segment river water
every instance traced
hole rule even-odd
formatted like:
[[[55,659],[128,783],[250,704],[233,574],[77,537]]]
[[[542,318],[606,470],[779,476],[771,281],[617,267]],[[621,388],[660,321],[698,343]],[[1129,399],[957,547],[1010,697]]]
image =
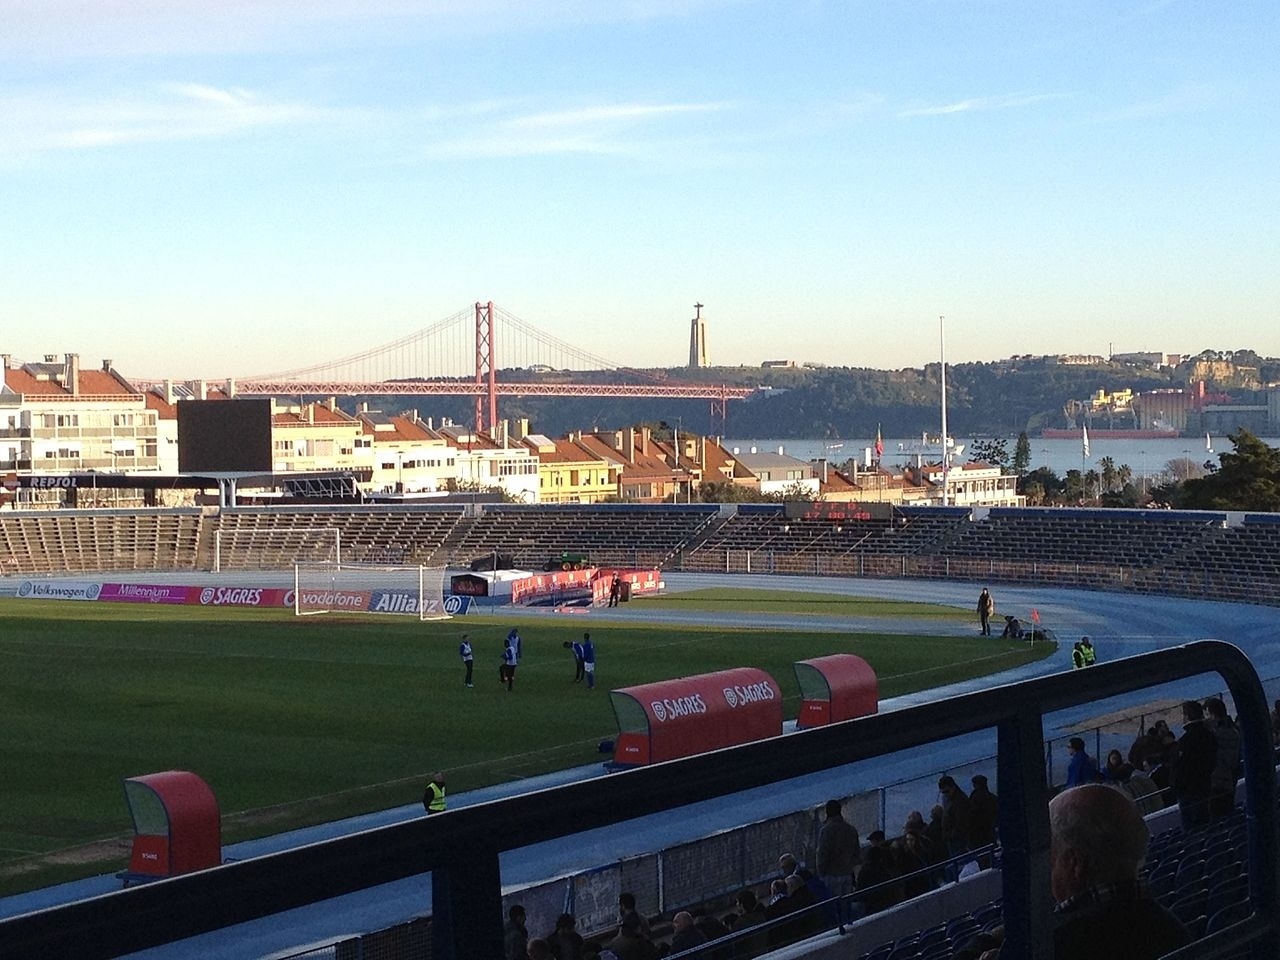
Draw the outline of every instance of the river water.
[[[1189,459],[1200,465],[1209,460],[1216,465],[1220,452],[1233,452],[1233,446],[1225,436],[1195,437],[1145,439],[1109,439],[1090,435],[1089,454],[1085,456],[1080,439],[1051,439],[1031,437],[1031,469],[1046,466],[1062,477],[1070,469],[1100,470],[1100,459],[1110,456],[1117,467],[1128,465],[1135,479],[1161,476],[1171,460]],[[841,440],[729,439],[722,443],[731,452],[749,453],[753,447],[759,452],[777,453],[780,449],[788,455],[805,461],[824,457],[837,466],[852,458],[865,463],[867,449],[874,448],[874,438]],[[924,445],[920,436],[908,439],[884,438],[883,462],[887,465],[915,464],[917,453],[927,462],[937,462],[940,454],[938,444]],[[956,437],[954,442],[966,446],[956,462],[968,462],[973,439]],[[1016,447],[1016,438],[1008,438],[1005,445],[1011,458]],[[1272,447],[1280,447],[1280,438],[1263,438]]]

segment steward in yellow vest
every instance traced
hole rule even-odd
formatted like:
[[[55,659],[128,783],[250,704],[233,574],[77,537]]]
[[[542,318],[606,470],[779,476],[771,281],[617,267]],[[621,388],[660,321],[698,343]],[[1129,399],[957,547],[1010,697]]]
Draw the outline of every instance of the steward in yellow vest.
[[[427,787],[423,796],[423,806],[428,814],[442,812],[446,809],[445,792],[445,778],[443,773],[436,772]]]

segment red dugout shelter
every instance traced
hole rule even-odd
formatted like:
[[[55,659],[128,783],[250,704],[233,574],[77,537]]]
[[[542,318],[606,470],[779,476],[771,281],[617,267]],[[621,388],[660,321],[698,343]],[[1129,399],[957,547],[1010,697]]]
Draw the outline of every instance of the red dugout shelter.
[[[128,870],[120,875],[127,885],[131,881],[163,878],[216,866],[221,863],[220,814],[213,790],[196,774],[184,771],[167,771],[125,779],[124,784],[125,796],[136,830]]]
[[[795,662],[794,667],[802,701],[797,719],[797,729],[805,729],[878,713],[878,680],[872,667],[860,657],[850,654],[834,654],[828,656]]]
[[[766,672],[753,668],[734,669],[610,691],[619,730],[614,757],[615,764],[629,766],[653,764],[782,734],[782,693],[776,681]]]

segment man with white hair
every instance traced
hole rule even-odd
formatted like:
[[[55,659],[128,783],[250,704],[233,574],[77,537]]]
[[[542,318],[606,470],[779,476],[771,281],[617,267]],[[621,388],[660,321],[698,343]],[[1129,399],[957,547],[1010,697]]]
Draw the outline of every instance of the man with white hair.
[[[1192,941],[1189,932],[1174,915],[1150,897],[1138,877],[1145,858],[1150,832],[1129,795],[1107,784],[1086,784],[1063,791],[1053,798],[1049,807],[1051,842],[1051,881],[1058,923],[1055,932],[1055,955],[1058,960],[1096,960],[1100,957],[1123,957],[1127,960],[1154,960]]]

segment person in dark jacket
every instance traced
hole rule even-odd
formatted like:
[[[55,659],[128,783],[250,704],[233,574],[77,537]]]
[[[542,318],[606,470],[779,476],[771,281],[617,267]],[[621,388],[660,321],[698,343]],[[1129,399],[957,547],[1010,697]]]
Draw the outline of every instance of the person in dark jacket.
[[[1197,701],[1189,700],[1182,703],[1183,723],[1183,735],[1178,741],[1178,752],[1172,775],[1171,784],[1178,806],[1184,830],[1206,823],[1210,818],[1210,803],[1212,776],[1217,760],[1217,744],[1215,736],[1205,721],[1203,709]]]
[[[951,776],[945,775],[938,780],[938,788],[943,800],[943,817],[942,822],[947,857],[955,857],[970,850],[971,812],[970,799]],[[955,867],[948,870],[954,879]]]
[[[694,924],[694,919],[689,912],[682,911],[675,914],[672,921],[674,931],[670,944],[670,953],[676,953],[694,948],[707,942],[707,938]]]
[[[996,839],[999,818],[998,807],[998,797],[989,790],[987,777],[979,773],[971,778],[972,789],[969,796],[970,806],[970,844],[973,849],[993,845]],[[984,868],[991,866],[991,858],[988,854],[982,858],[980,865]]]
[[[819,833],[817,852],[817,872],[833,896],[845,897],[853,891],[853,877],[861,858],[860,838],[855,827],[844,819],[841,801],[833,799],[827,802],[825,809],[826,819]],[[845,919],[845,913],[841,909],[841,920]],[[841,907],[847,906],[847,901],[842,900]]]
[[[563,913],[558,917],[554,931],[546,938],[556,959],[557,960],[582,960],[585,953],[585,943],[583,937],[575,931],[576,921],[573,915],[568,913]]]
[[[527,960],[528,933],[526,927],[526,915],[525,908],[521,905],[517,904],[510,907],[508,913],[508,919],[503,929],[504,943],[504,960]]]
[[[1054,934],[1056,960],[1096,960],[1113,957],[1128,960],[1154,960],[1191,942],[1191,935],[1175,916],[1149,896],[1138,878],[1149,840],[1148,829],[1132,800],[1123,792],[1106,784],[1088,784],[1066,790],[1054,797],[1049,806],[1051,841],[1051,881],[1057,921]]]
[[[1208,716],[1206,722],[1214,732],[1216,743],[1216,762],[1211,778],[1210,813],[1216,818],[1231,813],[1235,805],[1236,786],[1240,775],[1241,747],[1241,732],[1229,716],[1225,705],[1221,699],[1214,697],[1204,701],[1204,708]]]

